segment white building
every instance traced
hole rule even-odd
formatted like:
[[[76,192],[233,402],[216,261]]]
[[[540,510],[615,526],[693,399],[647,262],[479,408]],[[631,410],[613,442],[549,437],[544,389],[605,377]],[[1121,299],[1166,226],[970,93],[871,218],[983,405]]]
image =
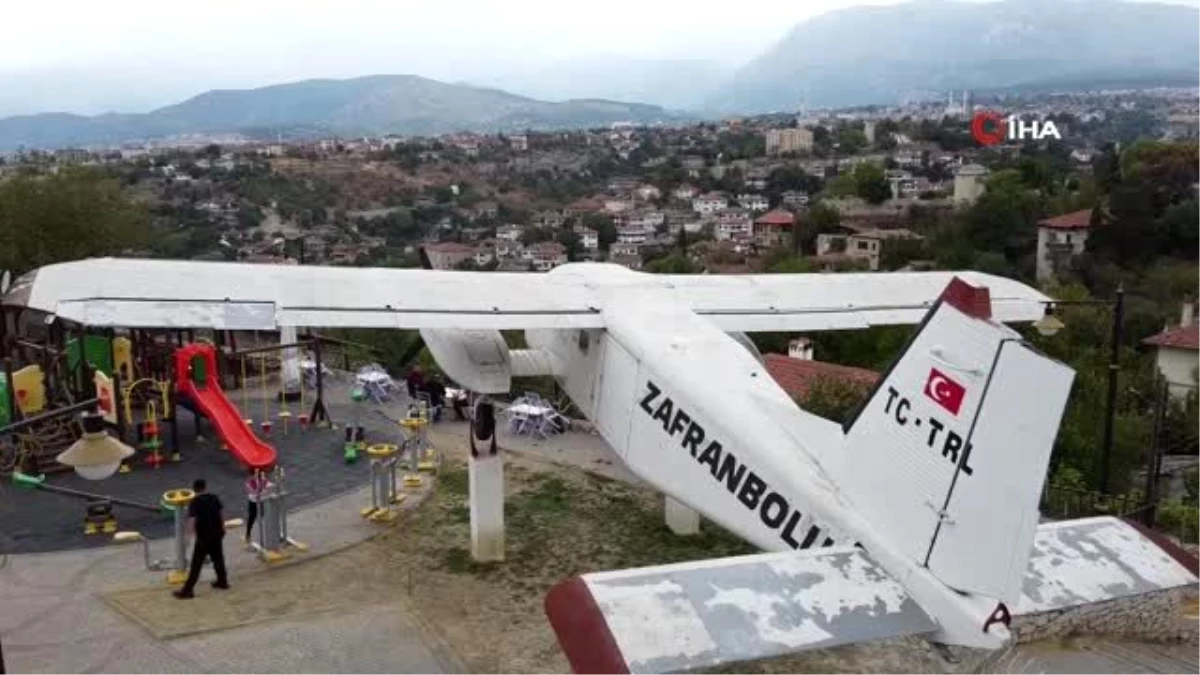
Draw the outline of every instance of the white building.
[[[769,206],[769,202],[765,196],[757,194],[750,194],[741,194],[737,196],[737,201],[740,206],[749,210],[758,212],[767,210]]]
[[[967,205],[974,203],[984,192],[986,180],[990,172],[986,167],[978,164],[967,164],[955,170],[953,200],[956,204]]]
[[[591,228],[584,226],[577,226],[574,230],[580,237],[580,241],[582,248],[593,251],[599,248],[598,232]]]
[[[1167,383],[1169,392],[1173,397],[1182,398],[1195,391],[1198,359],[1200,352],[1200,328],[1198,322],[1196,302],[1192,301],[1184,304],[1179,325],[1165,328],[1162,332],[1144,340],[1142,344],[1155,347],[1157,368]]]
[[[753,237],[753,221],[750,214],[742,209],[729,209],[716,214],[715,238],[719,241],[732,240],[745,240]]]
[[[703,215],[712,214],[723,210],[728,207],[728,199],[723,193],[713,192],[694,198],[692,201],[693,210]]]
[[[769,155],[777,155],[785,153],[791,153],[810,152],[813,148],[814,138],[812,130],[802,128],[769,129],[765,134],[766,152]]]
[[[1071,260],[1084,252],[1089,234],[1092,211],[1085,209],[1038,221],[1038,236],[1036,254],[1036,276],[1040,283],[1054,278],[1056,273],[1067,269]]]
[[[510,224],[498,227],[496,233],[496,238],[501,240],[514,241],[519,241],[523,235],[524,229],[521,225]]]

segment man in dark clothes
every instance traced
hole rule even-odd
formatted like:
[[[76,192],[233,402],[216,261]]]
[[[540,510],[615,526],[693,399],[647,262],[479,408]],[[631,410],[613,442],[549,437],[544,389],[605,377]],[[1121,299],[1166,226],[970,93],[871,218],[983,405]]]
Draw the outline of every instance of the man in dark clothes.
[[[229,589],[223,550],[223,540],[225,533],[223,514],[223,505],[218,497],[207,492],[205,479],[196,479],[193,484],[195,496],[188,506],[188,515],[195,542],[191,560],[189,575],[183,587],[174,592],[175,597],[182,599],[194,597],[194,590],[206,558],[211,558],[217,578],[212,584],[215,589]]]
[[[419,393],[425,389],[425,380],[423,374],[419,365],[415,365],[409,373],[406,379],[407,388],[410,399],[415,401]]]
[[[440,375],[434,374],[427,385],[427,390],[429,394],[430,400],[432,420],[436,422],[440,421],[445,399],[445,386],[442,381]]]

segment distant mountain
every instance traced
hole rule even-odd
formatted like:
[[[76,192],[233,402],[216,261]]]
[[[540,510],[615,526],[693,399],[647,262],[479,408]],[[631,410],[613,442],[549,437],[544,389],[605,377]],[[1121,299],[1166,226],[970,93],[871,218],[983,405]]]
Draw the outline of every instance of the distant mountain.
[[[616,55],[602,55],[593,57],[559,61],[531,67],[508,67],[486,75],[486,80],[476,77],[475,81],[537,99],[596,98],[620,101],[634,101],[658,105],[671,109],[691,109],[699,106],[721,86],[734,71],[735,66],[702,59],[655,59],[633,58]]]
[[[801,105],[830,106],[893,102],[901,92],[917,90],[1036,88],[1053,84],[1103,86],[1108,82],[1155,84],[1195,83],[1200,75],[1200,11],[1193,7],[1112,0],[1013,0],[985,3],[920,0],[900,5],[857,7],[828,13],[799,24],[777,44],[739,70],[707,103],[712,110],[755,112],[795,109]]]
[[[680,118],[658,106],[593,99],[544,102],[494,89],[446,83],[411,75],[380,75],[344,80],[318,79],[246,90],[219,90],[206,92],[183,102],[142,114],[108,114],[91,117],[58,113],[19,116],[0,119],[0,151],[25,147],[48,148],[110,144],[188,134],[241,133],[273,138],[277,134],[291,136],[389,134],[435,134],[462,131],[488,132],[598,126],[626,120],[641,123],[672,121]]]

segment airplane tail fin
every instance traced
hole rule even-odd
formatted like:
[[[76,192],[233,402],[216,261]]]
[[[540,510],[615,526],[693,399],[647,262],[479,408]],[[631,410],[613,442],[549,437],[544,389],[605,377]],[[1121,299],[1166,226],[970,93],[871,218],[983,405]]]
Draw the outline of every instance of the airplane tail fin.
[[[1074,377],[1072,369],[1033,350],[1014,330],[992,320],[988,291],[955,278],[928,314],[904,353],[892,365],[853,420],[846,423],[846,448],[834,475],[859,510],[898,551],[925,566],[943,583],[960,591],[983,594],[1016,605],[1039,519],[1038,506],[1050,455]]]

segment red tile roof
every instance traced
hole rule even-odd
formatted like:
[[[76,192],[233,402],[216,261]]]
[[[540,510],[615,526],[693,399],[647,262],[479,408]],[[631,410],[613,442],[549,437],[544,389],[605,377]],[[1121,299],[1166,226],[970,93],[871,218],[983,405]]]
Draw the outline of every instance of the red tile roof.
[[[1085,229],[1089,228],[1092,214],[1092,209],[1085,209],[1038,221],[1038,225],[1041,227],[1064,230]]]
[[[880,375],[871,370],[818,361],[796,359],[780,354],[765,354],[764,359],[768,374],[790,395],[794,397],[806,395],[811,385],[820,378],[830,378],[870,387],[879,379]]]
[[[766,225],[790,226],[794,224],[795,216],[792,212],[780,209],[774,209],[764,214],[755,220],[755,224]]]
[[[1188,326],[1179,326],[1165,329],[1156,335],[1142,341],[1143,344],[1161,347],[1200,351],[1200,325],[1193,324]]]

